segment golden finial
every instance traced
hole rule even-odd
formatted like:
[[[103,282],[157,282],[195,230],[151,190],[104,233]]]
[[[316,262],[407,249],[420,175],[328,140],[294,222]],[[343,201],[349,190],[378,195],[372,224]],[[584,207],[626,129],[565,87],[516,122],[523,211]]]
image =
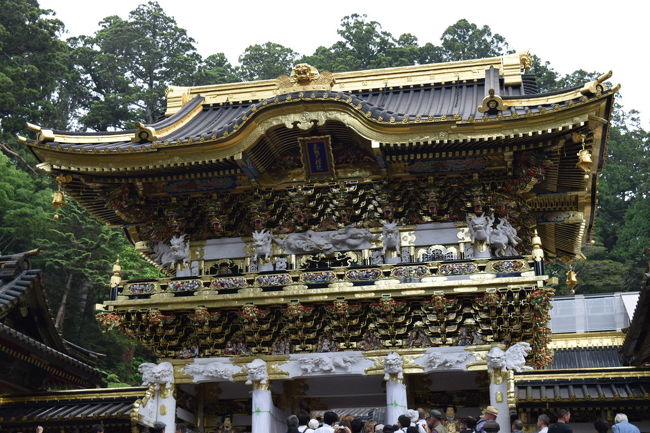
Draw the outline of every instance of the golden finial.
[[[110,286],[111,288],[118,287],[121,283],[121,272],[122,268],[120,264],[120,260],[118,256],[115,262],[115,263],[112,268],[113,275],[111,276],[110,281]]]
[[[532,247],[533,245],[532,253],[533,259],[536,261],[543,261],[544,257],[544,252],[542,248],[542,242],[540,236],[538,235],[537,228],[536,230],[535,228],[534,233],[532,240]]]

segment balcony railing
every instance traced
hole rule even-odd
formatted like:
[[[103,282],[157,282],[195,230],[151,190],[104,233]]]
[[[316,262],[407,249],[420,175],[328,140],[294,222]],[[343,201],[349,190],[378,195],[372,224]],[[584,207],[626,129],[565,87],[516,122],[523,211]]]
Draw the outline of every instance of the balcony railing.
[[[389,283],[424,283],[431,286],[443,281],[457,281],[477,279],[529,276],[535,275],[532,257],[513,257],[505,259],[462,260],[396,264],[392,265],[339,267],[305,270],[271,271],[267,272],[223,275],[206,275],[194,277],[164,278],[153,280],[126,280],[118,290],[119,300],[134,299],[145,299],[158,294],[167,294],[173,296],[186,296],[198,293],[223,294],[236,294],[241,291],[253,289],[263,292],[290,291],[298,288],[309,289],[339,288],[343,282],[348,286],[362,286],[385,285]]]

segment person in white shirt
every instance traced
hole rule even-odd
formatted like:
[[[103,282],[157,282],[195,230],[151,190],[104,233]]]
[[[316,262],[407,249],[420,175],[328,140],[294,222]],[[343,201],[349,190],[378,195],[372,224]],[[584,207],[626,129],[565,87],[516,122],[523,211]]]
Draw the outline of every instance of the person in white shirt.
[[[307,430],[308,426],[307,425],[309,421],[309,415],[303,412],[302,412],[298,414],[298,418],[299,422],[298,429],[299,433],[304,433],[306,429]]]
[[[541,429],[537,432],[539,433],[547,433],[548,431],[548,427],[550,424],[550,420],[549,416],[545,414],[538,415],[537,426]]]
[[[426,419],[426,413],[424,409],[422,408],[418,408],[417,410],[418,418],[415,424],[418,428],[418,433],[429,433],[429,431]]]
[[[319,428],[315,430],[315,433],[334,433],[335,430],[333,426],[339,419],[338,415],[334,412],[330,411],[326,411],[323,416],[323,425]]]

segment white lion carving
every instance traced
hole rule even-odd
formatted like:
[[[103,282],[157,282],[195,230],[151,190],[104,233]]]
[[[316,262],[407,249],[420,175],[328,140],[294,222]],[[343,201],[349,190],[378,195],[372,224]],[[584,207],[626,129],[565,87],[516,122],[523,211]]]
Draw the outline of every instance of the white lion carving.
[[[395,352],[392,352],[384,358],[384,370],[385,374],[384,376],[384,380],[388,380],[392,377],[396,377],[398,379],[403,379],[403,360],[401,356]]]
[[[517,235],[517,231],[505,218],[501,218],[496,228],[492,230],[489,241],[494,250],[494,255],[500,257],[517,255],[518,253],[514,248],[522,241]]]
[[[400,255],[400,233],[396,222],[390,222],[383,225],[383,250],[384,256],[388,250],[395,250],[398,256]]]
[[[185,242],[185,235],[173,236],[170,240],[170,244],[168,245],[163,242],[159,242],[152,247],[153,251],[152,260],[164,267],[173,267],[179,263],[188,263],[190,256],[190,248],[189,241]]]
[[[149,386],[153,385],[156,390],[158,390],[162,384],[167,388],[171,388],[174,381],[173,367],[171,363],[167,362],[163,362],[159,364],[149,363],[144,363],[139,366],[138,370],[142,375],[142,386]]]
[[[253,236],[254,254],[253,259],[256,263],[259,257],[264,256],[264,260],[268,260],[271,255],[272,251],[272,237],[271,233],[267,230],[264,229],[260,231],[254,231]]]
[[[254,383],[258,383],[264,385],[268,384],[269,377],[267,371],[267,367],[266,362],[261,359],[257,358],[251,362],[246,365],[247,370],[248,374],[246,384],[250,385]]]
[[[532,367],[525,365],[526,357],[532,349],[529,343],[525,342],[518,342],[505,351],[498,347],[491,348],[487,355],[487,359],[488,369],[491,371],[498,369],[503,370],[512,370],[518,372],[528,370],[532,370]]]

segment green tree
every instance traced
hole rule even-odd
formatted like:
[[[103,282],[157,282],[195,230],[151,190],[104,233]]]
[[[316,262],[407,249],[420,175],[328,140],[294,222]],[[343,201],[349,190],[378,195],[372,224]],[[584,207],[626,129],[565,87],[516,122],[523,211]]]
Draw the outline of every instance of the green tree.
[[[175,19],[167,15],[157,2],[149,2],[139,6],[130,13],[127,21],[113,15],[100,21],[100,29],[92,36],[83,36],[70,39],[70,43],[74,50],[75,61],[87,90],[85,113],[80,119],[82,125],[97,130],[105,130],[111,128],[122,128],[137,120],[143,120],[149,123],[154,122],[164,114],[164,92],[169,85],[191,85],[198,69],[201,59],[195,48],[193,39],[188,36],[186,31],[177,25]]]
[[[485,25],[480,28],[475,24],[469,22],[465,19],[461,19],[451,26],[446,29],[441,38],[442,53],[444,61],[454,61],[498,56],[510,53],[509,47],[504,37],[498,34],[493,34],[489,26]]]
[[[239,58],[241,76],[245,81],[256,80],[272,79],[282,75],[287,75],[298,58],[298,53],[289,48],[279,44],[271,42],[267,42],[260,45],[259,44],[248,46]]]
[[[237,82],[241,81],[238,69],[229,62],[224,53],[218,53],[209,56],[203,61],[194,80],[194,85],[202,85],[226,83]]]

